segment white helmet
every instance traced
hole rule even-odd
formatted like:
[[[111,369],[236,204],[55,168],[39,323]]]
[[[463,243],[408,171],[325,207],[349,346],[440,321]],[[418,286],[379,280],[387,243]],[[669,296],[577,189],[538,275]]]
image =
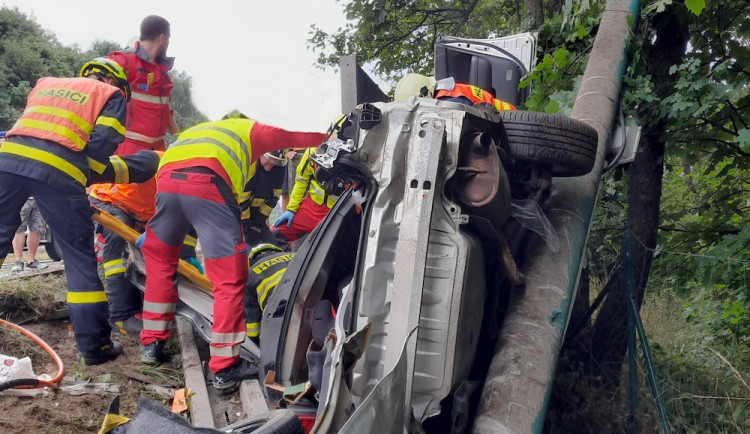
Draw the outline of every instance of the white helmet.
[[[400,79],[395,88],[394,95],[394,101],[400,101],[405,100],[411,97],[422,96],[431,97],[435,84],[435,78],[415,73],[409,73]]]

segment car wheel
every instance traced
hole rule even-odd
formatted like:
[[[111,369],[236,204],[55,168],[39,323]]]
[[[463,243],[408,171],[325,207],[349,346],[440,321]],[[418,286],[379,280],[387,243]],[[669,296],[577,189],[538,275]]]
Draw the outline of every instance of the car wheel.
[[[49,241],[44,244],[45,250],[50,259],[54,261],[60,261],[63,259],[61,250],[53,235],[50,234]]]
[[[596,130],[587,124],[577,120],[562,116],[538,112],[520,111],[502,111],[500,112],[509,140],[509,146],[514,158],[518,161],[537,163],[551,167],[551,175],[557,177],[568,177],[585,175],[592,170],[595,161],[598,142]]]
[[[223,428],[222,431],[236,433],[275,434],[304,434],[304,429],[299,419],[292,410],[281,409],[260,414],[256,416],[239,421]]]

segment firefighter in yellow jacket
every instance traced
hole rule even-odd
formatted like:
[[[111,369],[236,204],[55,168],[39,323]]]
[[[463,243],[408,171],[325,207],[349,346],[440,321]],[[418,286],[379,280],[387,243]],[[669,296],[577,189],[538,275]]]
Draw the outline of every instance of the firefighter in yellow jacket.
[[[249,267],[248,277],[245,289],[245,308],[246,336],[259,345],[260,324],[263,311],[271,294],[282,278],[290,261],[294,258],[294,253],[283,252],[281,248],[268,243],[263,243],[257,245],[250,250],[248,263]]]
[[[123,139],[126,101],[130,98],[130,89],[124,71],[116,62],[99,57],[81,67],[80,78],[40,78],[29,94],[26,109],[9,132],[0,150],[0,264],[9,251],[14,234],[20,223],[19,211],[29,196],[34,196],[42,213],[59,245],[65,260],[67,284],[67,303],[80,360],[90,365],[114,359],[122,352],[122,345],[111,340],[105,293],[97,272],[97,263],[92,241],[93,228],[92,213],[85,190],[94,175],[101,175],[112,169],[109,158]]]
[[[287,210],[274,223],[274,235],[280,244],[284,244],[292,242],[301,236],[311,232],[315,227],[327,214],[338,198],[325,190],[318,182],[315,177],[315,169],[310,157],[311,152],[315,152],[315,148],[308,148],[304,153],[297,168],[295,183],[291,193]]]
[[[239,203],[241,196],[253,173],[255,161],[264,153],[282,149],[285,143],[298,142],[314,147],[325,139],[325,133],[287,131],[249,119],[233,118],[219,121],[202,123],[184,131],[168,149],[162,158],[157,176],[156,211],[148,223],[141,243],[146,269],[146,286],[144,296],[141,362],[157,365],[162,360],[164,343],[168,339],[178,297],[173,280],[183,239],[189,229],[194,228],[201,242],[207,276],[213,284],[213,319],[211,334],[209,369],[213,372],[213,387],[222,390],[232,388],[243,379],[256,374],[256,369],[239,359],[240,346],[246,337],[242,311],[243,293],[247,275],[247,250],[242,232]]]

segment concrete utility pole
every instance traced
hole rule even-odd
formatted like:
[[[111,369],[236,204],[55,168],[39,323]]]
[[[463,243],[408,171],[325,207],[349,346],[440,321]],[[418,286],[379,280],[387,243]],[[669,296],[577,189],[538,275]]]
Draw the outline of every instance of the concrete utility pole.
[[[558,252],[551,253],[541,240],[529,248],[525,267],[526,283],[524,290],[512,300],[485,383],[473,428],[474,433],[540,433],[543,427],[550,393],[560,350],[577,288],[581,265],[606,154],[619,102],[623,75],[627,66],[626,48],[629,29],[638,22],[639,0],[610,0],[605,9],[571,117],[587,123],[597,130],[598,136],[597,158],[593,169],[588,175],[574,178],[554,178],[551,197],[544,205],[545,211],[560,237],[561,247]]]

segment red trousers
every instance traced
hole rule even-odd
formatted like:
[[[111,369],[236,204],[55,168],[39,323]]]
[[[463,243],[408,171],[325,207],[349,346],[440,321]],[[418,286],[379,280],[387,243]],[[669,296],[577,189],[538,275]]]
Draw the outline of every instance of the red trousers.
[[[176,269],[180,251],[186,234],[192,227],[196,230],[204,258],[206,273],[213,286],[213,317],[209,367],[213,373],[237,363],[241,346],[246,334],[243,313],[243,292],[248,273],[247,249],[243,239],[239,207],[228,185],[216,174],[205,168],[178,169],[178,170],[161,174],[157,183],[156,212],[148,224],[142,251],[144,255],[146,268],[146,287],[144,297],[143,316],[144,328],[140,335],[142,344],[147,345],[158,340],[165,340],[169,337],[178,296],[175,284]]]
[[[303,235],[312,232],[318,223],[326,216],[330,209],[325,203],[321,205],[316,204],[307,194],[302,200],[290,226],[287,227],[286,223],[283,223],[279,226],[273,228],[274,237],[281,242],[292,242]]]

